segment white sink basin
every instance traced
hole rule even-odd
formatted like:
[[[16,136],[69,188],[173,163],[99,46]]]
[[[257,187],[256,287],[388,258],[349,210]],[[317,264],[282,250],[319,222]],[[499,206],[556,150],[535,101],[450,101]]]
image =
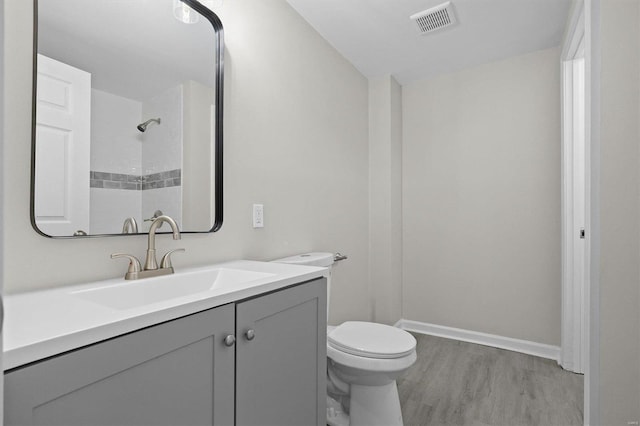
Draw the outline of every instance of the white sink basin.
[[[126,281],[119,278],[5,296],[5,326],[3,332],[4,359],[3,366],[5,370],[13,368],[157,324],[311,280],[327,275],[327,268],[241,260],[205,266],[180,269],[171,275]]]
[[[221,267],[223,268],[209,269],[125,282],[124,283],[70,292],[73,296],[114,309],[125,310],[204,292],[242,285],[257,280],[274,276],[275,274],[271,273]]]

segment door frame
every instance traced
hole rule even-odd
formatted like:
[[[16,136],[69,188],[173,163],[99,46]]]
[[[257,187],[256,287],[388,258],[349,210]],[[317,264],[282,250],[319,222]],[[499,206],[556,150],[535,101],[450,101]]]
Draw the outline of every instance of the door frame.
[[[5,157],[4,154],[4,142],[5,138],[4,131],[4,106],[5,102],[4,83],[5,68],[4,53],[4,43],[0,43],[0,371],[4,371],[3,364],[3,341],[2,334],[4,315],[3,301],[4,283],[3,279],[4,275],[4,213],[4,169],[3,165]],[[3,410],[4,396],[4,374],[0,374],[0,426],[3,425],[4,414]],[[0,0],[0,34],[4,34],[4,20],[5,10],[4,0]]]
[[[582,2],[578,2],[573,14],[561,54],[562,88],[562,158],[561,166],[562,188],[561,212],[562,220],[561,242],[562,246],[562,312],[560,365],[567,370],[579,373],[584,373],[584,361],[586,350],[586,318],[587,312],[585,300],[589,277],[587,269],[589,263],[588,238],[584,238],[584,245],[581,249],[576,243],[580,226],[588,232],[589,191],[587,142],[586,127],[586,81],[584,8]],[[581,191],[584,195],[584,205],[582,209],[578,206]],[[574,91],[576,85],[581,85],[585,91]],[[577,113],[576,108],[583,109],[582,113]]]
[[[580,302],[583,314],[580,325],[582,331],[581,352],[581,366],[584,376],[583,412],[585,425],[595,424],[599,422],[599,274],[599,265],[597,261],[599,253],[599,193],[597,184],[599,177],[599,0],[577,0],[570,15],[561,51],[562,91],[562,194],[562,325],[562,342],[559,363],[563,365],[566,346],[573,340],[568,334],[576,328],[571,326],[576,320],[575,311],[571,308]],[[564,62],[574,58],[581,40],[584,48],[584,97],[585,109],[584,120],[585,208],[584,227],[586,231],[583,272],[584,279],[581,302],[569,297],[576,294],[572,289],[573,282],[567,279],[570,272],[568,259],[573,259],[572,245],[568,244],[571,229],[568,224],[573,225],[567,207],[569,205],[567,176],[572,176],[573,169],[566,155],[567,149],[567,120],[565,120],[565,100],[569,99],[566,92]]]

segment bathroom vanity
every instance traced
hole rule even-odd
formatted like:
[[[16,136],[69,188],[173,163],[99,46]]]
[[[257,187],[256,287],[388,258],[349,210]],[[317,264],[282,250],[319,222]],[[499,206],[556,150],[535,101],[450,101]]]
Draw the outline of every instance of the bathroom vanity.
[[[326,270],[322,268],[240,261],[207,268],[197,268],[170,276],[124,283],[116,280],[8,297],[5,351],[5,425],[208,425],[298,425],[325,424],[326,355]],[[166,298],[151,297],[152,303],[140,306],[136,296],[154,287]],[[183,282],[186,294],[177,296],[166,289]]]

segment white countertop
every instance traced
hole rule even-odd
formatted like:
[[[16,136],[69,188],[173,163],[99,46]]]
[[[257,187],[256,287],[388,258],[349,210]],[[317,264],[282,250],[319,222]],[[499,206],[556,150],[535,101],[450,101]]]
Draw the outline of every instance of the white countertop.
[[[5,302],[4,349],[4,370],[10,369],[159,323],[303,282],[329,275],[327,268],[241,260],[203,267],[179,269],[174,275],[126,282],[123,278],[7,296]],[[114,308],[77,295],[96,289],[124,286],[150,280],[160,280],[166,277],[188,277],[198,273],[217,268],[239,269],[266,273],[270,276],[249,281],[236,285],[229,285],[164,300],[148,303],[141,306]]]

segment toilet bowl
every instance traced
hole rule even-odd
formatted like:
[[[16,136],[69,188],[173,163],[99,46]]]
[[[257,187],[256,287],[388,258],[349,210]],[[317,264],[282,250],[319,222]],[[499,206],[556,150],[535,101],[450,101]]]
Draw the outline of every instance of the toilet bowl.
[[[336,327],[327,326],[327,425],[334,426],[382,425],[389,426],[401,426],[403,423],[396,381],[416,360],[416,340],[412,335],[403,330],[388,325],[359,321],[347,321]],[[307,253],[276,260],[274,262],[329,267],[334,263],[333,253]],[[328,277],[327,287],[330,292],[331,281]]]

